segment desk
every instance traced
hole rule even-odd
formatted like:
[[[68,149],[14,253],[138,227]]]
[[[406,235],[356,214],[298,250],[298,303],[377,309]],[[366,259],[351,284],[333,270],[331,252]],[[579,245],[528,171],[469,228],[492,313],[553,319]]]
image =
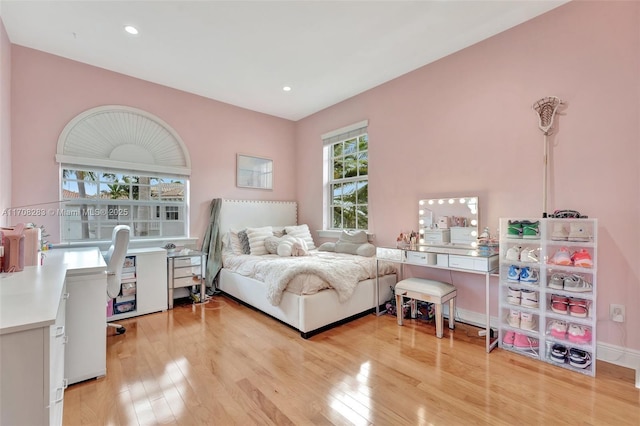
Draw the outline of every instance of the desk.
[[[498,339],[491,340],[490,313],[490,276],[498,270],[499,264],[499,257],[497,253],[484,254],[476,250],[465,249],[418,245],[412,248],[392,248],[378,247],[376,251],[376,269],[381,261],[400,263],[400,275],[399,280],[403,279],[405,264],[430,268],[475,274],[485,275],[485,309],[486,319],[485,330],[486,334],[485,341],[485,347],[488,354],[497,345]],[[378,300],[379,274],[376,274],[376,300]],[[378,304],[376,304],[376,316],[381,314]]]

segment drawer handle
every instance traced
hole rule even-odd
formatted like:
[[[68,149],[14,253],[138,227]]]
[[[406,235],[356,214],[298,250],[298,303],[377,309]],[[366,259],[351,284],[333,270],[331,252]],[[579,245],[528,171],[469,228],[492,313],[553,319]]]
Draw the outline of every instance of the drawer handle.
[[[56,328],[56,332],[55,337],[56,338],[60,337],[64,335],[65,327],[63,326],[59,326]]]
[[[64,397],[64,390],[67,389],[68,385],[68,379],[64,378],[66,379],[63,379],[63,385],[60,387],[56,389],[56,397],[58,394],[58,392],[60,392],[60,396],[54,401],[54,404],[57,404],[63,401]]]

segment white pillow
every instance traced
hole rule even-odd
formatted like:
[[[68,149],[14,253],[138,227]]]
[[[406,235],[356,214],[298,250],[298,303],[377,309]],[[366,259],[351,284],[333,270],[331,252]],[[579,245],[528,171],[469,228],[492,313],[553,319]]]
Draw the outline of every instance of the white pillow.
[[[242,247],[242,245],[239,238],[238,233],[241,230],[231,230],[228,232],[229,236],[230,248],[235,255],[239,255],[243,254]]]
[[[316,247],[312,238],[308,225],[305,224],[297,226],[286,226],[285,229],[286,234],[294,237],[303,239],[306,243],[309,250],[315,249]]]
[[[268,254],[267,250],[265,246],[265,239],[268,237],[273,236],[272,226],[266,226],[268,227],[254,228],[247,228],[247,236],[249,240],[250,252],[251,255],[264,255]]]

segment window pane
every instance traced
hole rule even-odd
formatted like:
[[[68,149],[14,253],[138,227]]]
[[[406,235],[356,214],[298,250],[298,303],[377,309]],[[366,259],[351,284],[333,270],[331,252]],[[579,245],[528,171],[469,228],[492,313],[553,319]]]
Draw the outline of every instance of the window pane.
[[[344,177],[356,177],[357,175],[357,165],[356,156],[354,155],[349,155],[345,157],[344,164]]]
[[[347,183],[343,184],[343,195],[342,199],[344,203],[348,203],[355,204],[356,200],[356,191],[357,183],[355,182],[349,182],[351,183]]]
[[[362,181],[358,181],[357,184],[357,197],[356,202],[359,204],[367,204],[368,202],[368,181],[364,180]]]
[[[344,142],[344,153],[345,155],[350,154],[355,154],[357,149],[356,139],[355,138]]]
[[[342,179],[343,177],[344,165],[344,161],[341,157],[340,159],[334,159],[333,164],[333,179]]]
[[[348,229],[356,229],[356,211],[355,206],[348,206],[350,207],[345,207],[343,210],[343,228]]]
[[[343,144],[340,142],[333,145],[333,156],[334,158],[341,157],[343,154]]]
[[[366,206],[359,206],[357,210],[357,229],[367,230],[368,228],[368,207]]]
[[[332,185],[331,191],[332,195],[332,204],[340,204],[342,201],[342,186],[344,185],[337,183],[339,184],[336,184]]]
[[[358,175],[360,176],[364,176],[368,175],[368,154],[367,152],[363,152],[358,154]]]
[[[342,228],[342,208],[340,207],[335,207],[332,209],[333,215],[332,221],[334,229],[335,228]]]

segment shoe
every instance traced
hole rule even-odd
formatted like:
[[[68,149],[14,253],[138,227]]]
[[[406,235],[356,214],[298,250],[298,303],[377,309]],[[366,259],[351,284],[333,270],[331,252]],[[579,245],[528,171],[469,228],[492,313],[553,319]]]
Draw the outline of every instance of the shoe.
[[[551,277],[549,281],[548,286],[550,288],[562,290],[564,289],[564,281],[567,275],[559,273],[554,273]]]
[[[575,348],[571,348],[569,352],[569,364],[574,367],[584,369],[591,365],[591,355],[587,352]]]
[[[524,330],[533,330],[537,329],[537,321],[534,316],[533,314],[526,312],[521,312],[520,315],[520,328]]]
[[[509,326],[516,328],[520,328],[520,311],[515,310],[511,309],[508,316],[507,317],[507,322]]]
[[[539,277],[538,270],[530,268],[531,267],[523,267],[520,271],[520,281],[525,283],[534,284],[539,282]]]
[[[571,324],[568,328],[567,332],[569,341],[579,344],[590,344],[592,339],[592,334],[590,328],[581,325]]]
[[[574,274],[565,277],[563,282],[564,290],[574,292],[591,292],[593,289],[592,284],[586,281],[583,277],[579,275]]]
[[[557,363],[566,363],[567,359],[567,354],[568,352],[566,347],[562,345],[558,344],[554,344],[552,347],[549,357],[549,359]]]
[[[575,266],[586,268],[593,268],[593,262],[589,253],[586,249],[582,249],[572,254],[571,259]]]
[[[522,223],[519,221],[513,221],[509,220],[508,223],[508,228],[507,237],[510,238],[516,238],[521,239],[523,236]]]
[[[588,301],[581,299],[575,299],[573,298],[569,300],[569,314],[574,317],[585,318],[588,316]]]
[[[554,225],[553,231],[552,233],[551,240],[558,241],[566,241],[568,238],[569,233],[567,231],[563,223],[556,222]]]
[[[507,301],[509,304],[516,305],[520,305],[521,301],[521,292],[520,290],[509,287],[507,291]]]
[[[520,333],[515,333],[513,347],[518,350],[530,352],[536,355],[538,354],[538,349],[539,343],[538,339],[530,337],[524,334]]]
[[[537,263],[539,262],[539,258],[537,252],[540,249],[530,248],[524,248],[520,253],[520,261],[523,262],[532,263]]]
[[[568,327],[566,322],[558,320],[552,320],[549,327],[550,335],[555,338],[565,340],[567,337],[567,331]]]
[[[567,247],[562,247],[558,249],[550,260],[549,263],[566,266],[571,266],[572,264],[571,256]]]
[[[586,242],[590,241],[590,236],[586,228],[583,224],[579,223],[572,222],[570,225],[570,231],[568,235],[568,241]]]
[[[518,266],[514,265],[510,265],[509,268],[507,275],[507,280],[511,282],[519,282],[520,276],[520,269]]]
[[[530,221],[522,221],[522,239],[539,239],[540,237],[539,225],[539,221],[532,222]]]
[[[505,257],[506,260],[517,261],[521,260],[520,259],[521,252],[522,248],[521,246],[511,246],[507,251]]]
[[[521,296],[520,303],[523,307],[531,308],[538,308],[539,305],[538,300],[538,292],[532,290],[524,289],[520,291]],[[521,320],[522,322],[522,317]]]
[[[503,338],[502,343],[502,347],[512,348],[514,343],[515,336],[515,332],[513,331],[506,331]]]
[[[556,313],[566,315],[569,310],[569,298],[559,295],[552,294],[551,299],[551,310]]]

